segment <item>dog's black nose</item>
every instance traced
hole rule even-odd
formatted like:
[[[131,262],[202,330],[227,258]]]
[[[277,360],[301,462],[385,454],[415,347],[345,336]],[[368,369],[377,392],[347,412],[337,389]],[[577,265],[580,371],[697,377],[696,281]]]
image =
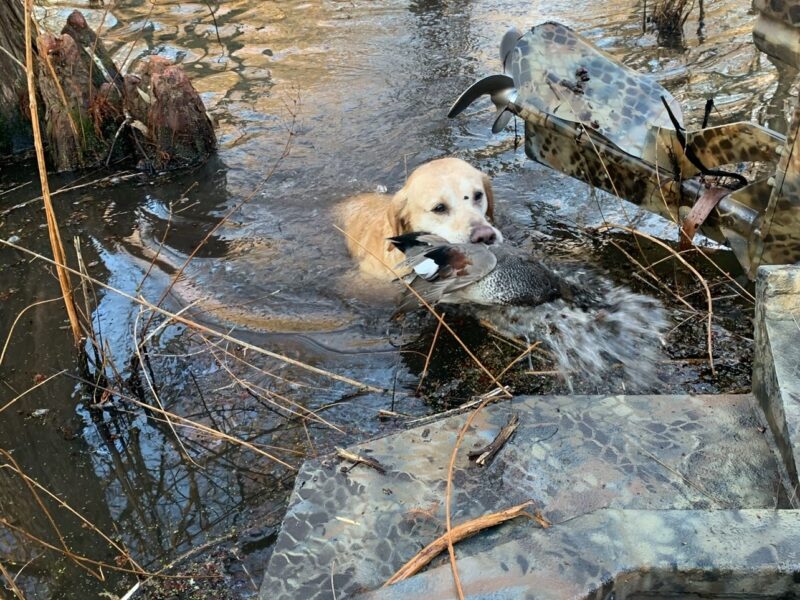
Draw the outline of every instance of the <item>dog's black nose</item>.
[[[471,232],[470,239],[470,243],[483,243],[489,245],[494,244],[497,240],[497,235],[495,229],[489,226],[483,225],[474,228]]]

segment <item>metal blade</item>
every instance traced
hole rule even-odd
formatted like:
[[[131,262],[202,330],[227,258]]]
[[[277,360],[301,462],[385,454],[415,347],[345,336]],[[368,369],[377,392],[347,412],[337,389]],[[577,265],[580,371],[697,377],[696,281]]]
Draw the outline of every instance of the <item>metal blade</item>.
[[[513,113],[509,110],[505,108],[500,108],[497,112],[496,117],[493,123],[492,128],[492,133],[496,134],[503,130],[506,127],[513,116]]]
[[[503,70],[506,71],[508,60],[518,41],[524,34],[517,29],[518,28],[512,27],[503,36],[500,46],[500,58],[503,66]]]
[[[476,82],[460,95],[451,108],[448,114],[448,118],[453,118],[462,112],[477,99],[481,96],[487,94],[491,95],[499,91],[514,88],[514,82],[512,78],[507,75],[495,74],[484,78]]]

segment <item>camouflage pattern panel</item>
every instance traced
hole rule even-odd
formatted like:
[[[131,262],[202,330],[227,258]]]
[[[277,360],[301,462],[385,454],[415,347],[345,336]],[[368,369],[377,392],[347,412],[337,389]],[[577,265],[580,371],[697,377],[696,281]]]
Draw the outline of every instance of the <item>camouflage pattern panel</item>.
[[[798,131],[800,127],[800,104],[794,110],[789,132],[784,145],[776,150],[780,157],[774,178],[773,195],[778,194],[784,195],[792,206],[800,206],[800,146],[798,146]],[[775,203],[771,198],[770,207]]]
[[[751,244],[751,262],[753,269],[749,276],[754,277],[756,268],[763,264],[793,264],[800,261],[800,206],[793,204],[784,194],[779,194],[773,210],[772,204],[763,217],[763,225],[756,231],[762,233],[763,247],[759,248],[759,244]]]
[[[658,129],[650,134],[655,136],[655,142],[648,145],[645,149],[642,159],[650,164],[663,169],[667,169],[674,174],[674,178],[680,180],[687,179],[699,173],[699,169],[688,159],[674,129]]]
[[[558,119],[547,119],[549,128],[525,120],[525,152],[529,158],[631,202],[677,223],[681,204],[691,205],[693,196],[681,191],[681,185],[668,170],[654,166],[627,154],[599,139],[590,139],[587,134],[576,137],[570,130],[569,124],[565,123],[558,129]],[[724,242],[724,238],[718,229],[710,225],[703,225],[702,232],[716,241]],[[684,182],[684,188],[693,182]]]
[[[778,156],[778,149],[785,144],[785,137],[760,125],[748,122],[737,122],[695,131],[686,132],[687,147],[691,148],[706,168],[710,168],[743,162],[775,162]]]
[[[534,565],[519,575],[536,574],[548,555],[557,573],[570,564],[598,575],[612,548],[659,550],[667,565],[682,552],[700,550],[710,575],[727,562],[707,559],[723,555],[723,546],[735,551],[751,542],[756,545],[741,553],[742,562],[763,544],[786,537],[786,530],[772,520],[764,532],[753,531],[734,521],[714,535],[701,535],[704,545],[694,543],[696,530],[726,508],[767,509],[771,515],[788,514],[786,496],[770,437],[759,432],[753,396],[575,396],[515,397],[514,402],[492,405],[477,414],[456,459],[452,500],[454,524],[532,499],[552,524],[542,548],[511,554],[502,561],[487,561],[474,573],[487,588],[493,581],[512,590],[479,598],[543,598],[531,581],[520,580],[517,590],[537,590],[536,595],[515,592],[505,565]],[[298,475],[286,516],[264,576],[261,600],[330,600],[332,584],[338,598],[349,598],[382,585],[402,565],[443,532],[447,467],[456,438],[467,417],[462,413],[356,446],[350,450],[378,461],[386,469],[383,474],[362,465],[343,472],[341,459],[329,456],[306,461]],[[680,510],[678,531],[659,517],[645,528],[640,522],[626,535],[602,522],[572,538],[556,557],[553,539],[578,516],[597,514],[604,509]],[[482,557],[513,540],[522,543],[540,531],[535,523],[522,519],[459,542],[457,546],[459,566],[471,556]],[[479,468],[467,458],[467,450],[488,445],[514,412],[520,417],[516,432],[488,466]],[[453,598],[450,568],[446,588],[417,598]],[[550,598],[581,598],[562,589]],[[788,566],[787,548],[776,545],[775,550]],[[714,580],[724,586],[730,575],[723,570]],[[498,569],[497,577],[483,577],[490,564]],[[581,581],[572,570],[565,581]],[[646,566],[642,556],[628,564]],[[722,545],[717,542],[725,532],[731,534]],[[773,536],[763,543],[759,534]],[[603,540],[592,548],[590,540]],[[690,510],[704,511],[692,517]]]
[[[780,150],[780,157],[775,174],[769,181],[772,188],[768,204],[755,231],[750,247],[751,277],[755,275],[755,269],[761,264],[791,264],[800,261],[800,145],[798,145],[798,129],[800,129],[800,105],[794,111],[786,143]]]
[[[532,529],[526,538],[499,543],[482,554],[463,557],[458,543],[458,566],[465,597],[470,600],[709,600],[797,600],[799,563],[797,550],[800,539],[800,511],[738,510],[691,511],[677,510],[624,510],[602,509],[543,530]],[[435,567],[397,584],[360,596],[358,600],[425,600],[456,597],[450,564]],[[507,531],[524,527],[518,521],[507,526]]]
[[[738,122],[694,131],[685,131],[687,150],[691,150],[705,168],[712,169],[725,165],[735,165],[741,163],[763,162],[776,163],[778,149],[784,144],[785,137],[757,124],[746,122]],[[670,169],[678,179],[687,179],[700,173],[698,167],[687,158],[686,154],[673,129],[658,129],[658,142],[647,147],[642,159],[656,166]]]
[[[677,179],[670,168],[670,160],[665,149],[654,165],[627,155],[603,140],[578,131],[573,125],[553,118],[543,119],[523,111],[523,117],[526,121],[525,150],[529,158],[631,202],[676,223],[679,223],[680,207],[690,207],[703,191],[703,185],[697,178]],[[750,248],[760,215],[764,213],[771,188],[765,179],[756,181],[725,197],[699,229],[704,235],[720,243],[728,243],[739,261],[749,273]],[[774,250],[767,255],[774,255]]]
[[[754,275],[756,267],[751,264],[752,245],[755,231],[766,208],[771,189],[767,179],[760,179],[730,194],[720,202],[715,215],[718,220],[718,226],[745,272],[751,279]]]
[[[800,3],[795,0],[753,0],[753,9],[774,19],[781,21],[790,26],[800,28]]]
[[[548,22],[537,26],[520,38],[510,57],[510,68],[518,93],[515,103],[592,129],[624,151],[636,157],[643,158],[649,153],[648,148],[653,146],[657,128],[674,129],[662,101],[662,96],[666,99],[679,123],[683,121],[680,107],[671,94],[653,80],[621,64],[582,38],[569,28],[557,23]]]
[[[756,47],[763,52],[796,68],[800,67],[800,36],[797,31],[800,26],[800,2],[796,0],[753,0],[753,8],[757,11],[758,15],[753,31],[753,37]]]

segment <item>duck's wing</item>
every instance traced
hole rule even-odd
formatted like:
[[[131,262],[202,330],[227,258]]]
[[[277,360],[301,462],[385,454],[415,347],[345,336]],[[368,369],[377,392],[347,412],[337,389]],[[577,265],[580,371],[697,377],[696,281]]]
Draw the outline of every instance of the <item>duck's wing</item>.
[[[450,244],[446,239],[436,235],[424,232],[412,232],[388,238],[388,241],[404,254],[408,257],[415,256],[433,247]]]
[[[407,290],[397,311],[404,312],[416,307],[420,303],[417,294],[429,304],[441,302],[458,303],[465,301],[459,293],[489,274],[496,266],[497,260],[493,252],[484,244],[445,244],[423,247],[414,247],[409,249],[410,256],[398,266],[398,269],[408,269],[411,273],[404,279],[413,291]]]

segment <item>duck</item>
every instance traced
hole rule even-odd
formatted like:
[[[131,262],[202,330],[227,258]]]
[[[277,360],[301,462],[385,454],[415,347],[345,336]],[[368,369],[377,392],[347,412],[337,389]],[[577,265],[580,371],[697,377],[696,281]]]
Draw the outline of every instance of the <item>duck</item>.
[[[662,356],[663,337],[668,322],[665,309],[658,300],[615,284],[596,270],[582,264],[566,263],[548,263],[532,254],[510,245],[487,245],[480,243],[450,243],[441,237],[423,232],[411,232],[387,240],[406,257],[396,268],[406,285],[396,313],[402,314],[421,306],[420,298],[430,305],[453,304],[461,306],[508,337],[541,341],[554,356],[559,371],[571,390],[576,378],[597,385],[608,378],[609,371],[619,364],[624,370],[626,387],[638,390],[649,388],[657,383],[655,365]]]

